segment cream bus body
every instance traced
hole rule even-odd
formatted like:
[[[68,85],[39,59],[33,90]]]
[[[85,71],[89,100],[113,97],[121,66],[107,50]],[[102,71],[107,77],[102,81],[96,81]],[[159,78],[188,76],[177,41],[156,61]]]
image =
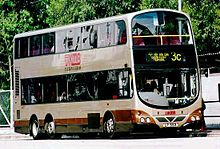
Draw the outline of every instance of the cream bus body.
[[[163,9],[157,9],[155,10],[147,10],[119,16],[54,28],[24,33],[15,36],[15,46],[19,47],[19,52],[15,52],[14,68],[15,76],[14,85],[15,89],[14,104],[14,109],[15,131],[21,133],[30,133],[35,139],[39,138],[41,133],[47,133],[51,138],[54,134],[75,133],[84,133],[93,132],[100,133],[104,132],[107,136],[111,137],[118,132],[149,132],[155,129],[166,128],[170,128],[178,130],[200,130],[202,119],[202,107],[197,59],[192,35],[191,31],[186,35],[133,35],[134,19],[137,24],[139,15],[154,15],[154,13],[162,12],[168,16],[169,13],[176,14],[176,18],[185,16],[184,21],[189,19],[185,14],[175,11]],[[184,54],[185,47],[194,54],[192,60],[196,63],[192,71],[184,67],[181,71],[179,80],[186,86],[180,89],[184,90],[191,89],[188,97],[173,97],[165,98],[175,86],[169,82],[171,79],[170,73],[161,78],[154,79],[159,83],[162,79],[164,82],[160,96],[153,93],[148,93],[138,90],[142,83],[137,84],[138,81],[143,82],[142,78],[136,76],[140,74],[145,75],[146,72],[135,72],[139,67],[139,61],[136,69],[138,58],[142,55],[152,56],[152,53],[134,54],[135,48],[140,48],[140,51],[144,51],[142,46],[133,46],[135,38],[156,38],[163,47],[172,49],[170,53],[162,52],[157,53],[161,60],[159,65],[163,66],[162,61],[174,61],[176,69],[185,62],[180,59],[188,60],[190,54]],[[83,101],[73,99],[63,102],[58,100],[62,89],[64,83],[66,83],[66,99],[73,85],[81,84],[81,92],[88,94]],[[187,41],[191,47],[183,46],[182,52],[171,53],[176,50],[176,45],[165,45],[165,37],[175,37],[182,38],[187,37]],[[44,34],[50,34],[54,40],[52,53],[44,54]],[[37,57],[31,54],[31,44],[39,34],[40,37],[41,52]],[[32,89],[41,88],[41,101],[37,103],[31,103]],[[123,34],[119,30],[124,27],[116,27],[122,25],[119,21],[123,21],[125,26],[126,36],[125,42],[118,44],[118,36]],[[45,90],[50,90],[50,82],[55,89],[56,100],[51,101],[45,97],[48,92]],[[22,57],[20,47],[22,47],[21,40],[27,38],[28,47],[27,56]],[[91,47],[91,28],[95,28],[98,38],[96,47]],[[78,49],[67,48],[70,35],[72,37],[70,46],[77,42]],[[148,73],[159,73],[147,66]],[[150,63],[159,61],[150,57]],[[109,25],[108,29],[103,28],[102,24]],[[74,37],[79,33],[81,35],[78,39]],[[190,31],[190,20],[187,25]],[[84,29],[89,31],[84,34]],[[17,44],[16,39],[21,39]],[[77,79],[81,81],[73,83]],[[27,84],[35,82],[35,85]],[[117,86],[117,92],[113,91]],[[105,37],[105,34],[112,37]],[[104,96],[99,100],[99,96]],[[148,81],[152,81],[151,77]],[[80,90],[76,90],[74,94]],[[174,53],[176,54],[174,59]]]

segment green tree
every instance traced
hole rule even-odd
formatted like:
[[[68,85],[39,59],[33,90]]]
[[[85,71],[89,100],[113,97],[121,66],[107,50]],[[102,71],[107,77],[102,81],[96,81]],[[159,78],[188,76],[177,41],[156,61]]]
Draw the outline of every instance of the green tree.
[[[192,20],[193,29],[194,31],[197,48],[199,54],[206,53],[212,53],[219,52],[220,50],[220,20],[220,5],[218,1],[214,0],[189,0],[184,3],[184,11],[188,12]]]
[[[139,10],[139,4],[140,0],[132,1],[134,0],[117,0],[119,1],[111,0],[78,0],[74,1],[70,0],[51,0],[47,10],[48,15],[47,22],[51,27],[61,25],[84,21],[101,18],[112,16],[120,14],[132,12],[138,10]]]
[[[145,9],[160,8],[174,9],[178,9],[178,0],[165,0],[167,1],[163,0],[141,0],[140,7],[140,9]]]
[[[29,12],[25,10],[21,10],[17,12],[15,10],[16,5],[13,1],[7,0],[1,0],[0,3],[0,89],[9,89],[10,84],[9,71],[9,58],[10,60],[12,59],[13,47],[13,38],[15,34],[33,29],[34,28],[30,25],[33,23],[33,19],[31,17]]]
[[[14,10],[15,12],[19,13],[20,11],[24,11],[24,10],[28,12],[31,18],[33,19],[31,25],[35,31],[37,29],[47,28],[48,26],[47,22],[46,24],[46,19],[48,16],[47,11],[48,5],[50,0],[13,0],[15,5]]]
[[[47,10],[48,16],[46,20],[49,25],[51,26],[55,26],[73,23],[74,22],[78,22],[88,20],[92,18],[93,15],[94,17],[94,10],[92,7],[87,4],[86,0],[78,0],[74,1],[68,0],[51,0]]]

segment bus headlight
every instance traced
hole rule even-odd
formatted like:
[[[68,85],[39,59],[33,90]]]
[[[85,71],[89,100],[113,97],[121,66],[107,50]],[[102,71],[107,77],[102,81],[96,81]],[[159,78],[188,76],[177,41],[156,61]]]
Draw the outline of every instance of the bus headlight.
[[[196,120],[199,121],[200,119],[200,117],[198,116],[196,116]]]
[[[140,120],[141,123],[144,123],[145,122],[145,118],[143,117],[141,117]]]
[[[191,116],[191,121],[195,121],[197,119],[193,116]]]
[[[150,123],[151,121],[149,117],[147,117],[146,120],[147,123]]]

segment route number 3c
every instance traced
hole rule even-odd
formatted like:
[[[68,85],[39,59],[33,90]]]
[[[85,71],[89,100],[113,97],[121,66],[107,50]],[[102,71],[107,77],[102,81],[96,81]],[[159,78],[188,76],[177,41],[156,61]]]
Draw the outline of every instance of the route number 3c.
[[[182,57],[181,58],[181,54],[177,54],[175,51],[172,55],[171,60],[174,61],[181,61]]]

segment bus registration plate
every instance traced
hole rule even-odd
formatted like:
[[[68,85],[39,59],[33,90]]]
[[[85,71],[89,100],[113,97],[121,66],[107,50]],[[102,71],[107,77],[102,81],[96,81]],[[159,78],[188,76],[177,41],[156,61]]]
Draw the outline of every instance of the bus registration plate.
[[[163,125],[165,128],[170,127],[168,128],[173,127],[178,127],[178,124],[176,123],[166,123]]]

